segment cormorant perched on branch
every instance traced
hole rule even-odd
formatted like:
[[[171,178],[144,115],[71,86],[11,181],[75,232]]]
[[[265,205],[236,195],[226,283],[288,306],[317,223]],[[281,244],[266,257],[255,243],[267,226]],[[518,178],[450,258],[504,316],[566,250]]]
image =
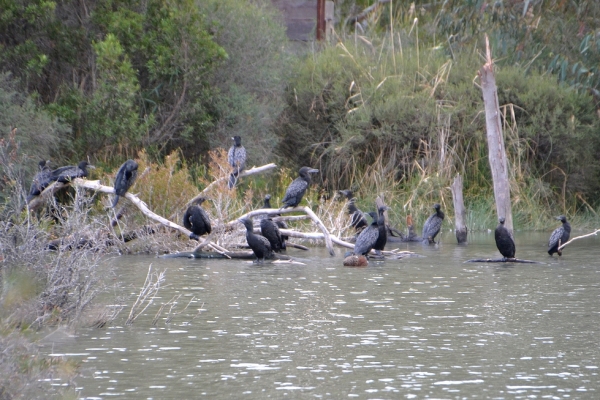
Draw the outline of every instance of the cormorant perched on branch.
[[[356,239],[355,245],[353,253],[356,255],[367,255],[371,250],[374,246],[379,236],[378,219],[377,213],[373,212],[369,212],[368,215],[370,215],[373,221],[369,226],[362,230]]]
[[[49,161],[45,160],[41,160],[38,165],[38,171],[34,177],[31,184],[30,191],[27,197],[27,204],[35,197],[41,194],[42,191],[52,182],[51,175],[51,171],[49,167]]]
[[[385,223],[385,219],[384,212],[390,208],[386,206],[383,206],[378,209],[377,225],[379,234],[373,248],[379,256],[383,250],[387,242],[387,227]]]
[[[368,223],[363,212],[355,206],[355,199],[351,190],[340,190],[339,192],[347,198],[348,202],[347,209],[349,214],[351,218],[351,226],[354,227],[357,233],[361,231],[368,226]]]
[[[570,237],[571,227],[565,216],[561,215],[555,219],[562,221],[562,226],[554,230],[549,239],[548,249],[548,253],[551,257],[556,252],[560,257],[562,254],[562,250],[557,250],[560,246],[568,241]]]
[[[211,233],[211,226],[210,219],[208,215],[201,205],[206,199],[202,197],[200,197],[190,206],[186,210],[183,217],[183,223],[184,227],[192,232],[190,235],[190,239],[199,240],[200,236]]]
[[[270,202],[271,196],[272,195],[268,194],[266,196],[265,194],[263,208],[269,209],[273,207],[271,206]],[[279,229],[288,229],[288,227],[285,221],[275,221],[276,224]],[[290,238],[286,235],[282,235],[283,245],[282,249],[285,249],[285,242]],[[275,214],[272,216],[279,216],[282,214]]]
[[[293,181],[288,187],[286,191],[285,195],[282,201],[283,205],[282,208],[293,207],[298,206],[302,199],[302,198],[311,182],[310,174],[319,172],[319,170],[304,166],[305,167],[300,168],[299,173],[300,176]]]
[[[76,166],[64,166],[54,170],[51,173],[51,180],[63,183],[68,183],[76,178],[87,177],[88,173],[87,168],[95,168],[86,161],[82,161]]]
[[[230,148],[228,152],[228,161],[230,165],[233,169],[231,173],[229,179],[228,186],[231,190],[237,182],[238,176],[239,174],[245,167],[246,160],[247,156],[246,149],[241,145],[241,136],[233,136],[232,139],[234,143]]]
[[[423,242],[427,242],[430,244],[435,244],[435,237],[440,231],[443,221],[445,217],[444,213],[440,209],[441,205],[437,203],[432,207],[437,211],[428,218],[423,226],[423,230],[422,237]]]
[[[499,217],[499,223],[495,230],[495,239],[497,248],[505,259],[510,258],[515,258],[515,253],[516,249],[514,240],[511,234],[508,230],[504,225],[505,221],[504,217]]]
[[[278,252],[287,248],[277,225],[272,219],[267,217],[260,221],[260,225],[261,233],[269,242],[273,251]]]
[[[255,262],[262,263],[266,259],[273,258],[274,255],[271,246],[269,242],[264,236],[258,235],[253,232],[253,224],[251,219],[247,218],[242,218],[238,220],[243,223],[246,228],[246,239],[248,244],[254,253],[257,258]]]
[[[121,166],[117,173],[114,184],[115,194],[116,194],[112,204],[112,209],[116,206],[119,200],[119,196],[124,196],[125,194],[133,184],[137,177],[138,169],[138,164],[133,160],[129,159]]]

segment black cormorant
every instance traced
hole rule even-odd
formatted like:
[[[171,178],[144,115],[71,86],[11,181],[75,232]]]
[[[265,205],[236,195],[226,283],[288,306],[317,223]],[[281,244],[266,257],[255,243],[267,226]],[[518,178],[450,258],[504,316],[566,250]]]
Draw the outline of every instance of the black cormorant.
[[[379,233],[376,241],[373,248],[379,256],[383,250],[387,242],[387,227],[385,223],[385,219],[384,212],[390,208],[386,206],[381,206],[378,210],[377,224]]]
[[[191,239],[199,240],[200,236],[211,233],[211,226],[210,219],[208,215],[200,205],[207,199],[200,197],[190,206],[186,210],[183,217],[183,223],[184,227],[191,231],[190,238]]]
[[[272,207],[270,203],[271,196],[272,195],[268,194],[266,196],[265,194],[263,208],[269,209],[273,208]],[[288,229],[288,227],[285,221],[275,221],[276,224],[279,229]],[[282,235],[283,245],[282,249],[286,249],[285,243],[290,238],[286,235]],[[282,214],[271,214],[274,216],[279,216]]]
[[[274,254],[273,253],[271,246],[269,242],[264,236],[258,235],[253,232],[253,224],[251,219],[246,218],[242,218],[238,220],[245,225],[246,229],[246,239],[248,244],[254,253],[257,258],[255,262],[262,263],[266,259],[272,258]]]
[[[571,227],[565,216],[561,215],[555,219],[562,221],[562,226],[554,230],[549,239],[548,250],[549,255],[551,256],[556,252],[560,257],[562,254],[562,250],[557,250],[560,246],[568,241],[570,237]]]
[[[304,167],[300,168],[299,173],[300,176],[293,181],[288,187],[286,191],[285,195],[282,201],[283,205],[282,208],[292,207],[296,207],[301,202],[302,198],[311,182],[310,174],[319,172],[319,170],[308,167]]]
[[[436,235],[438,234],[441,228],[445,215],[440,209],[441,205],[437,203],[432,207],[437,211],[429,217],[426,221],[423,226],[423,230],[422,237],[423,242],[427,242],[430,244],[434,244]]]
[[[367,255],[371,250],[375,244],[378,238],[379,234],[378,221],[378,217],[377,213],[373,212],[369,212],[368,215],[370,215],[373,221],[369,226],[362,230],[358,236],[357,236],[353,253],[356,255]]]
[[[497,248],[505,259],[510,258],[515,258],[515,243],[513,238],[511,234],[508,229],[504,226],[505,220],[504,216],[499,218],[499,223],[495,230],[495,239]]]
[[[49,167],[49,161],[43,160],[38,163],[38,171],[34,177],[31,185],[29,193],[27,197],[27,204],[35,197],[41,194],[46,187],[49,186],[52,181],[51,176],[51,171]]]
[[[66,166],[56,169],[51,172],[51,179],[58,182],[64,183],[68,183],[76,178],[87,177],[88,173],[87,168],[95,168],[86,161],[82,161],[76,166]]]
[[[115,194],[116,194],[112,204],[113,209],[117,204],[120,196],[124,196],[125,194],[133,184],[137,177],[138,169],[138,164],[133,160],[129,159],[121,166],[117,173],[114,184]]]
[[[347,198],[348,202],[347,208],[348,212],[351,217],[351,226],[354,227],[357,233],[369,225],[363,212],[355,206],[355,199],[351,190],[340,190],[339,192]]]
[[[273,251],[278,252],[286,248],[284,241],[277,225],[271,218],[265,218],[260,221],[260,227],[261,233],[269,242]]]
[[[246,149],[241,145],[241,136],[235,136],[231,139],[235,142],[230,148],[228,152],[228,161],[230,165],[233,169],[230,175],[229,180],[228,186],[230,189],[234,187],[237,182],[238,176],[239,174],[245,167],[246,160],[247,156]]]

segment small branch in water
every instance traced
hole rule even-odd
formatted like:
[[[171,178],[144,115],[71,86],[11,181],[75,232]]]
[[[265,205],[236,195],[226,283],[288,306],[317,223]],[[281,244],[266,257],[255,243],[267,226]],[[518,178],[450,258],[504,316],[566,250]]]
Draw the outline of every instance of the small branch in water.
[[[153,301],[165,280],[165,271],[152,273],[152,265],[150,265],[145,282],[136,300],[132,306],[129,316],[126,322],[126,325],[131,325],[139,315],[145,311]],[[141,310],[137,311],[142,306],[144,302],[148,302]]]
[[[574,241],[577,240],[587,237],[594,236],[596,236],[599,231],[600,233],[600,229],[598,229],[593,232],[588,234],[587,234],[575,237],[564,243],[558,247],[559,252],[561,250],[569,244]]]

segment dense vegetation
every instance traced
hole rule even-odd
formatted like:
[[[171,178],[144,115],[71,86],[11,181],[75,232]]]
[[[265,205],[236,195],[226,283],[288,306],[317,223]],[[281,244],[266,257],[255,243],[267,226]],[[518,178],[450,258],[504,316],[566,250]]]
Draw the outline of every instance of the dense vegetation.
[[[506,115],[505,128],[515,182],[515,198],[528,200],[520,222],[531,223],[532,203],[571,214],[579,212],[586,203],[596,207],[600,192],[597,98],[599,91],[600,40],[596,29],[600,8],[594,1],[566,2],[562,1],[491,3],[475,1],[384,3],[355,24],[350,17],[374,2],[364,1],[339,2],[335,43],[294,55],[286,49],[285,30],[269,1],[253,1],[241,8],[238,1],[150,1],[66,2],[5,0],[0,9],[0,100],[8,111],[0,115],[0,126],[5,140],[15,127],[21,183],[26,186],[38,160],[50,158],[55,164],[87,158],[109,170],[142,149],[155,161],[179,148],[195,183],[206,171],[208,149],[228,146],[231,135],[241,133],[250,155],[249,165],[276,160],[293,170],[306,163],[322,168],[321,187],[326,191],[363,182],[363,194],[392,190],[400,202],[412,206],[417,195],[424,203],[447,194],[444,190],[454,173],[463,173],[471,199],[489,199],[489,178],[480,92],[476,80],[484,34],[488,34],[497,60],[500,103]]]

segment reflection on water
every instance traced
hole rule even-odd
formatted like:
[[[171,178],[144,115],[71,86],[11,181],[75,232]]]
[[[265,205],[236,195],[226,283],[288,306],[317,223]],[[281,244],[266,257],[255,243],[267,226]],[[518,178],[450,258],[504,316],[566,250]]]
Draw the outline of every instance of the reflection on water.
[[[443,236],[443,244],[433,249],[419,244],[401,245],[426,257],[373,263],[367,268],[344,268],[340,249],[337,257],[329,257],[326,249],[290,250],[289,254],[304,258],[307,265],[267,265],[259,267],[241,261],[170,259],[125,256],[118,259],[118,278],[121,286],[136,295],[150,265],[159,270],[166,269],[167,285],[159,294],[161,298],[130,326],[124,325],[128,309],[109,328],[79,330],[74,340],[45,346],[48,354],[65,355],[80,361],[82,376],[76,380],[81,398],[224,398],[279,398],[283,397],[350,398],[598,398],[600,353],[598,344],[600,251],[596,238],[582,240],[567,247],[562,258],[549,258],[545,252],[546,234],[516,233],[518,258],[541,260],[543,264],[505,264],[463,263],[468,259],[498,257],[492,234],[472,236],[469,246],[457,246],[451,233]],[[181,293],[175,312],[183,310],[167,324],[164,315],[154,327],[151,323],[160,305]]]

